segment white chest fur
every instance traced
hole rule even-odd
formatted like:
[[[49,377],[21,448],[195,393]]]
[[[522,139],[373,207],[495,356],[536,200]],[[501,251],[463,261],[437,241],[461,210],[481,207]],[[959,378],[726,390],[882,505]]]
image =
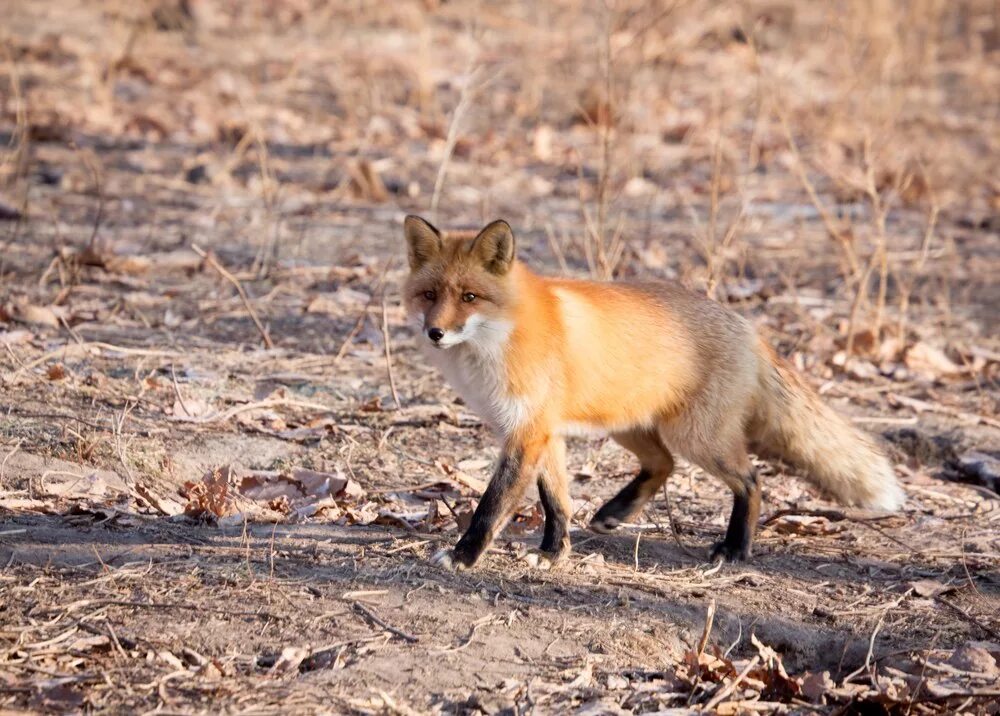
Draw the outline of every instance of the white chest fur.
[[[449,384],[458,392],[469,407],[489,426],[503,435],[509,434],[526,420],[529,412],[528,402],[521,397],[510,395],[504,360],[504,350],[512,328],[507,323],[479,321],[473,326],[466,325],[467,337],[461,343],[442,349],[423,344],[423,351],[431,363],[442,373]]]

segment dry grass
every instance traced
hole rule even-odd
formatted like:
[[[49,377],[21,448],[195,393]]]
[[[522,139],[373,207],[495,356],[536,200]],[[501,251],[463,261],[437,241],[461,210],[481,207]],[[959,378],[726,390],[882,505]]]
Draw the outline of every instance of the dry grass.
[[[360,713],[637,712],[682,707],[727,713],[882,709],[888,713],[995,713],[995,659],[1000,658],[996,460],[1000,454],[1000,241],[997,110],[1000,105],[1000,21],[996,2],[613,1],[491,4],[254,2],[53,3],[16,5],[0,30],[0,391],[0,705],[17,710],[327,711]],[[571,447],[576,553],[562,569],[540,573],[520,558],[537,536],[538,510],[527,506],[480,571],[458,577],[437,572],[426,557],[457,536],[487,476],[494,442],[421,361],[399,304],[401,216],[435,212],[441,226],[473,226],[501,216],[515,226],[522,258],[550,273],[680,281],[750,316],[834,405],[889,441],[910,500],[904,513],[885,519],[832,508],[776,467],[762,467],[767,498],[758,559],[744,567],[701,564],[703,547],[721,532],[725,489],[685,465],[669,486],[670,498],[621,536],[595,537],[580,528],[633,468],[609,441],[576,441]]]

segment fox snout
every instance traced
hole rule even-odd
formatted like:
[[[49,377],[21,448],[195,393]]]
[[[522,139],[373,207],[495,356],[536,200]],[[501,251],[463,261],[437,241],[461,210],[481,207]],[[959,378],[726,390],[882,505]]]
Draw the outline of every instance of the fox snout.
[[[464,341],[466,337],[465,334],[465,324],[461,325],[445,327],[437,325],[425,325],[424,332],[431,344],[437,348],[446,348]]]

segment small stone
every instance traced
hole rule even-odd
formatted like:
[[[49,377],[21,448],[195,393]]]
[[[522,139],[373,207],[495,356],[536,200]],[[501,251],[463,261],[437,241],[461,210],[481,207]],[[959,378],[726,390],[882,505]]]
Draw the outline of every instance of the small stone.
[[[993,676],[1000,676],[1000,670],[994,657],[984,648],[967,643],[958,648],[948,660],[948,664],[964,671]]]

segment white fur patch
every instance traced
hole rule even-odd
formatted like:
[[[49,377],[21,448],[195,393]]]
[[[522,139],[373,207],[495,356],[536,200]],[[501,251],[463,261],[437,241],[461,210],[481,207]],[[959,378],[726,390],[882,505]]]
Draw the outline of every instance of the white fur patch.
[[[466,322],[461,331],[447,331],[437,347],[427,341],[421,343],[431,364],[439,369],[449,383],[462,397],[470,408],[489,426],[503,434],[508,434],[528,419],[530,405],[527,400],[509,394],[504,363],[504,350],[513,327],[509,321],[488,319],[474,313]]]
[[[566,422],[560,426],[559,433],[566,437],[598,437],[607,435],[609,431],[607,427],[583,422]]]

